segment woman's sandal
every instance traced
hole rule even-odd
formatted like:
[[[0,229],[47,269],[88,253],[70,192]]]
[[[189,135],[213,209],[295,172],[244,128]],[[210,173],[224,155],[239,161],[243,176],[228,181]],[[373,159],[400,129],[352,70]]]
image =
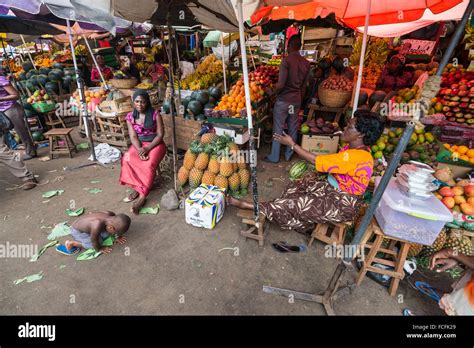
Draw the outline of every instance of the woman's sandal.
[[[135,200],[139,197],[139,193],[135,191],[131,192],[133,193],[130,193],[127,197],[123,199],[123,202],[129,203]]]

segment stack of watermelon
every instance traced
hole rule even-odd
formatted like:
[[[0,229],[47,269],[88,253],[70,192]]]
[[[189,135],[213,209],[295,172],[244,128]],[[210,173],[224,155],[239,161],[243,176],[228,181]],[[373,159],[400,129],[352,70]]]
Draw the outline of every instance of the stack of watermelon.
[[[207,90],[203,90],[197,91],[192,92],[191,96],[181,99],[182,109],[180,114],[184,114],[184,118],[190,120],[204,121],[206,117],[210,117],[213,110],[217,102],[219,102],[222,96],[222,91],[217,87],[211,87]],[[168,114],[170,113],[170,106],[169,101],[163,102],[163,111]]]
[[[26,63],[22,65],[24,70],[19,76],[19,83],[24,90],[28,90],[30,93],[34,93],[35,91],[44,89],[48,94],[58,94],[60,90],[59,86],[60,82],[64,92],[71,93],[71,84],[76,81],[74,69],[70,68],[65,68],[59,63],[55,63],[52,67],[52,69],[43,67],[38,70],[33,69],[32,63]]]

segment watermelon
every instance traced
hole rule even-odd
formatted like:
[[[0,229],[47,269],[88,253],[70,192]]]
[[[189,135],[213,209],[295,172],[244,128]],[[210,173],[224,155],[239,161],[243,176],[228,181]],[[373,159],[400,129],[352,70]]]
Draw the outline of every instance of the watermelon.
[[[27,80],[25,84],[25,86],[30,92],[34,92],[36,89],[36,87],[29,81],[31,80]]]
[[[382,90],[376,90],[370,95],[369,100],[369,105],[370,109],[374,106],[376,102],[383,102],[384,98],[385,100],[386,93]]]
[[[184,119],[189,120],[194,120],[194,118],[191,114],[187,113],[184,115]]]
[[[207,118],[202,114],[200,114],[196,116],[195,119],[197,121],[203,121]]]
[[[43,74],[41,74],[37,76],[37,79],[38,83],[44,86],[48,81],[48,76]]]
[[[310,163],[304,160],[302,160],[297,162],[290,168],[289,175],[290,180],[295,180],[301,178],[308,170],[312,169],[312,167]]]
[[[58,63],[54,63],[52,67],[54,68],[52,69],[61,69],[63,68],[62,64]]]
[[[19,76],[19,78],[21,81],[25,81],[27,79],[26,74],[25,72],[21,72]]]
[[[40,131],[36,131],[32,133],[32,137],[34,141],[40,141],[44,140],[44,137],[42,132]]]
[[[27,118],[35,117],[36,116],[36,112],[28,109],[24,108],[24,111]]]
[[[28,71],[26,74],[25,73],[26,79],[30,79],[31,77],[35,75],[34,72],[34,70],[32,70]]]
[[[70,76],[75,75],[75,74],[74,70],[70,69],[64,69],[64,75],[66,76]]]
[[[222,97],[222,93],[221,89],[220,89],[216,87],[212,87],[209,92],[210,96],[214,98],[215,101],[219,101],[221,98]]]
[[[199,91],[196,96],[196,101],[200,102],[202,106],[208,103],[209,99],[209,93],[206,91]]]
[[[198,91],[193,91],[190,97],[192,101],[193,100],[196,100],[197,95]]]
[[[171,112],[170,107],[170,101],[169,100],[165,101],[162,105],[162,106],[164,113],[169,114]]]
[[[62,82],[63,86],[69,89],[72,82],[72,77],[70,76],[66,76],[62,78]]]
[[[58,93],[59,91],[59,87],[58,83],[53,81],[50,81],[46,83],[44,87],[48,93],[53,92]]]
[[[185,107],[183,108],[187,108],[188,104],[191,100],[191,98],[190,97],[186,97],[182,99],[181,100],[181,104]]]
[[[196,100],[193,100],[189,102],[187,108],[190,114],[194,115],[198,115],[202,113],[203,109],[201,104],[200,102]]]
[[[32,105],[25,100],[23,103],[22,101],[22,105],[25,111],[33,111],[33,112],[35,111]]]
[[[48,75],[48,74],[51,70],[51,69],[44,67],[43,67],[39,69],[39,73],[43,75]]]
[[[53,71],[50,71],[48,75],[48,79],[52,82],[58,82],[61,77],[55,70],[51,70]]]
[[[215,105],[211,103],[208,103],[204,105],[204,109],[214,109]]]
[[[29,82],[35,86],[38,86],[39,85],[38,82],[37,76],[32,76],[29,80]]]
[[[358,101],[358,105],[360,106],[366,104],[368,99],[368,93],[364,91],[361,90],[359,96]]]
[[[26,62],[22,64],[22,67],[25,72],[29,72],[30,70],[34,69],[34,68],[31,62]]]

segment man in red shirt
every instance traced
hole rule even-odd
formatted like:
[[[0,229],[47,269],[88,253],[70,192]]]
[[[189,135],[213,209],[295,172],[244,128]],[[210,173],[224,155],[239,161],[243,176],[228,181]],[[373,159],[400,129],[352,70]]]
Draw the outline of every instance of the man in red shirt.
[[[279,79],[275,89],[268,93],[276,95],[276,101],[273,110],[273,134],[277,134],[282,135],[285,123],[287,124],[288,133],[296,144],[298,132],[297,125],[298,114],[305,95],[310,69],[310,63],[300,55],[299,51],[301,47],[301,39],[300,35],[293,35],[288,42],[288,56],[284,58],[280,67],[279,75]],[[264,159],[264,161],[276,163],[280,160],[280,142],[273,140],[271,154]],[[287,147],[285,155],[285,159],[289,161],[293,153],[291,148]]]
[[[109,80],[113,78],[114,76],[113,72],[111,68],[105,65],[105,61],[102,55],[96,55],[96,61],[100,68],[100,72],[101,72],[105,80]],[[99,75],[99,70],[94,66],[91,72],[91,81],[96,84],[100,84],[101,80],[100,73]]]

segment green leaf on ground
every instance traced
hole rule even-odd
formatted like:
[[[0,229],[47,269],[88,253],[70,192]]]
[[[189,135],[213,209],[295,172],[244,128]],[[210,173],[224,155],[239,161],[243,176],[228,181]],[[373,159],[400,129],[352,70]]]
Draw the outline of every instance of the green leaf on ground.
[[[68,222],[63,222],[56,225],[48,236],[47,239],[50,240],[54,240],[59,238],[70,234],[71,233],[70,228],[70,226],[66,223]]]
[[[42,197],[45,198],[51,198],[57,195],[62,195],[64,192],[64,190],[51,190],[53,191],[48,191],[42,194]]]
[[[76,149],[80,150],[81,149],[89,149],[89,144],[86,142],[82,143],[76,145]]]
[[[66,210],[66,214],[71,217],[76,217],[82,215],[84,212],[84,208],[79,208],[75,210],[68,209]]]
[[[111,235],[110,236],[103,240],[101,245],[104,246],[108,247],[112,246],[115,240],[115,236]]]
[[[41,272],[22,278],[15,280],[14,279],[14,284],[17,285],[25,281],[28,283],[32,283],[30,282],[41,280],[43,277],[43,273],[41,270]]]
[[[91,184],[96,184],[101,182],[97,180],[96,180],[90,181]]]
[[[30,260],[30,262],[36,262],[39,258],[48,248],[56,245],[60,243],[56,240],[53,241],[44,245],[35,255],[34,254]]]
[[[59,269],[63,269],[66,268],[66,265],[61,265],[60,264]]]
[[[139,214],[150,214],[154,215],[158,214],[158,213],[160,209],[160,205],[158,204],[154,207],[142,207],[139,212]]]
[[[100,193],[104,191],[103,190],[99,188],[93,188],[89,190],[89,193],[94,194]]]
[[[77,258],[78,261],[89,260],[94,259],[101,255],[102,253],[101,251],[97,252],[96,251],[94,248],[90,248],[92,249],[88,249],[79,255]]]

